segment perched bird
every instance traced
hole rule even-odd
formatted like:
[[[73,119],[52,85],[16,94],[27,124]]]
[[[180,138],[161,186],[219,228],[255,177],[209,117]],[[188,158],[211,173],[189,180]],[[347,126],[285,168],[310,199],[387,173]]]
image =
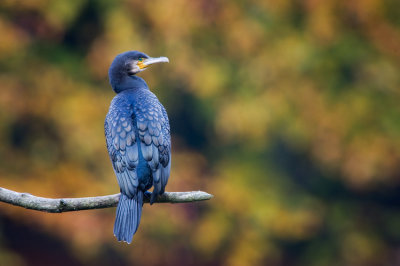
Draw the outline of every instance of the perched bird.
[[[147,190],[154,187],[150,200],[151,205],[156,200],[157,196],[163,193],[170,174],[171,160],[171,148],[169,120],[165,109],[154,94],[150,90],[146,83],[142,78],[135,76],[139,72],[143,71],[153,64],[163,62],[169,62],[168,58],[164,57],[152,58],[145,54],[137,51],[129,51],[116,56],[109,69],[109,80],[112,88],[117,94],[112,101],[105,122],[105,133],[108,152],[119,184],[121,195],[117,209],[114,227],[114,234],[118,240],[131,243],[133,236],[137,230],[140,222],[144,195],[148,194]]]

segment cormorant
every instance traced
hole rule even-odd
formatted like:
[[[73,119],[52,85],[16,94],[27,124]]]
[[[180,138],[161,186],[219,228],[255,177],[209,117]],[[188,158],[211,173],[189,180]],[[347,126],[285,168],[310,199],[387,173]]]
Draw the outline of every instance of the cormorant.
[[[118,240],[130,243],[139,226],[145,192],[153,186],[155,186],[151,195],[150,204],[154,203],[157,196],[163,193],[170,174],[171,156],[170,126],[166,110],[149,88],[143,79],[135,75],[153,64],[163,62],[169,62],[168,58],[164,57],[152,58],[145,54],[137,51],[128,51],[116,56],[109,69],[109,81],[113,89],[117,94],[112,101],[105,122],[105,132],[107,147],[118,182],[120,189],[121,195],[117,209],[114,227],[114,234]]]

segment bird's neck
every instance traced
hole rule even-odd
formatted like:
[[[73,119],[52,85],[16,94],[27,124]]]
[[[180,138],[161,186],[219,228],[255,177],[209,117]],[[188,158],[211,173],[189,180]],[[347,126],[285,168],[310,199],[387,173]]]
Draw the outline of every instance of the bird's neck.
[[[115,84],[112,84],[112,86],[113,90],[117,93],[119,93],[126,90],[133,89],[148,89],[148,87],[145,81],[141,78],[137,76],[126,76],[121,79]]]

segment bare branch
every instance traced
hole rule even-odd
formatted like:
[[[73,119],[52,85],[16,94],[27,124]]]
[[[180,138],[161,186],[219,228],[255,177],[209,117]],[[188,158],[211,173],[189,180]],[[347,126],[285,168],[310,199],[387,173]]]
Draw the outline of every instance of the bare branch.
[[[93,209],[97,209],[113,207],[117,206],[119,200],[120,194],[116,194],[103,196],[78,198],[62,198],[56,199],[39,197],[26,193],[20,193],[0,187],[0,201],[25,208],[35,210],[46,212],[55,213]],[[201,191],[191,191],[189,192],[166,192],[157,198],[156,203],[184,203],[207,200],[211,199],[214,195]],[[149,203],[149,196],[152,193],[148,193],[144,198],[144,203]]]

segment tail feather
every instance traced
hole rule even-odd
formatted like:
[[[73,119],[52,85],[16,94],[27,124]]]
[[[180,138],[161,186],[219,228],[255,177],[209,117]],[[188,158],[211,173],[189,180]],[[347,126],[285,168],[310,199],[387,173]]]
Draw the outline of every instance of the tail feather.
[[[116,217],[114,227],[114,234],[119,241],[126,241],[129,245],[132,241],[133,236],[136,232],[138,228],[140,221],[142,209],[143,201],[143,192],[138,190],[137,194],[133,198],[129,198],[125,195],[121,194],[116,213]]]

